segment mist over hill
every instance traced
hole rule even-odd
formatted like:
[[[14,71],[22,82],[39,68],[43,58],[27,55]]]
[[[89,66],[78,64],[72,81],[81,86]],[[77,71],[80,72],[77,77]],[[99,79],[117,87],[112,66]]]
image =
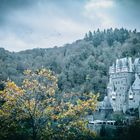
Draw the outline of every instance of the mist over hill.
[[[135,30],[133,31],[122,28],[120,29],[112,29],[112,28],[102,31],[99,30],[95,31],[90,31],[86,33],[84,39],[78,40],[71,44],[67,44],[62,47],[56,47],[48,49],[35,49],[18,52],[17,53],[13,52],[9,52],[2,48],[0,48],[0,83],[8,78],[14,81],[20,85],[24,76],[23,75],[23,71],[27,69],[38,69],[43,67],[48,68],[55,72],[59,78],[59,89],[63,92],[69,92],[67,93],[74,92],[83,93],[92,91],[95,93],[100,93],[102,98],[106,93],[106,87],[108,80],[108,69],[112,62],[117,58],[125,57],[129,56],[134,58],[139,56],[140,50],[140,33]],[[1,86],[2,89],[2,83]]]

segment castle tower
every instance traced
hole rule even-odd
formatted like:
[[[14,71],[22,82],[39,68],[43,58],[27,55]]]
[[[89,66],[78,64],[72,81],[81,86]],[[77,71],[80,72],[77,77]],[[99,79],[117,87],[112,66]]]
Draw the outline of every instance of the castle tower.
[[[134,75],[133,68],[132,60],[129,56],[129,58],[125,58],[119,59],[116,60],[116,65],[112,65],[109,70],[109,84],[108,89],[112,89],[110,90],[108,90],[108,96],[110,100],[112,107],[114,111],[123,111],[125,112],[127,110],[129,101],[128,99],[129,97],[128,92],[131,85],[134,79]]]
[[[119,60],[122,62],[121,72],[128,72],[129,71],[128,60],[127,58],[124,58]]]
[[[134,69],[137,74],[140,75],[140,58],[136,58],[134,62]]]
[[[129,108],[137,108],[139,106],[140,98],[140,77],[137,72],[136,74],[135,72],[135,79],[132,85],[129,90],[128,95],[129,93]]]

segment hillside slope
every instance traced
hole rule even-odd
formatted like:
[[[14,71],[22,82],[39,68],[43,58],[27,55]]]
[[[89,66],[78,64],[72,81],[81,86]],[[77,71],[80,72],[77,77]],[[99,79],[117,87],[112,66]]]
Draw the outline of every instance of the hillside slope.
[[[122,29],[110,29],[102,31],[98,30],[93,32],[89,31],[82,40],[79,40],[71,44],[67,44],[62,47],[58,47],[47,49],[35,49],[23,51],[16,53],[12,53],[7,51],[0,47],[0,81],[5,80],[8,78],[15,81],[18,85],[21,83],[23,76],[23,71],[26,69],[33,69],[45,67],[49,68],[54,71],[58,75],[59,79],[59,88],[64,92],[77,92],[82,93],[92,91],[97,93],[98,92],[102,94],[101,99],[106,92],[106,87],[108,79],[108,68],[111,63],[117,58],[131,56],[134,58],[139,56],[140,50],[140,34],[136,30],[132,31],[129,31],[125,29],[121,28]]]

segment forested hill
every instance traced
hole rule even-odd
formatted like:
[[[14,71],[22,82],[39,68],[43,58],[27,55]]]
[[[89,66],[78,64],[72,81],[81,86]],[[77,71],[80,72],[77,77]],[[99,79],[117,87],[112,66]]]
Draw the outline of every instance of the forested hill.
[[[78,92],[80,93],[92,91],[98,93],[96,92],[100,92],[102,96],[106,93],[106,87],[108,79],[108,70],[109,66],[116,58],[130,56],[134,58],[138,56],[140,52],[140,34],[136,30],[132,31],[129,31],[125,29],[121,28],[122,29],[110,29],[102,31],[98,30],[93,32],[89,31],[84,38],[75,42],[71,44],[67,44],[62,47],[57,47],[49,49],[37,49],[22,51],[17,53],[13,53],[0,48],[0,77],[1,81],[8,78],[15,81],[18,85],[21,83],[23,76],[23,71],[26,69],[33,69],[45,67],[49,68],[58,74],[59,80],[59,86],[60,90],[67,92]]]

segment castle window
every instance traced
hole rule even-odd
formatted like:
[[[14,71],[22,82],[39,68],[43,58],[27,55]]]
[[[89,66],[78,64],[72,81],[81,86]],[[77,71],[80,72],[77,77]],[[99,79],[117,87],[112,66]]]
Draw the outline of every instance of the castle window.
[[[130,93],[129,98],[129,100],[133,100],[133,96],[132,93]]]

